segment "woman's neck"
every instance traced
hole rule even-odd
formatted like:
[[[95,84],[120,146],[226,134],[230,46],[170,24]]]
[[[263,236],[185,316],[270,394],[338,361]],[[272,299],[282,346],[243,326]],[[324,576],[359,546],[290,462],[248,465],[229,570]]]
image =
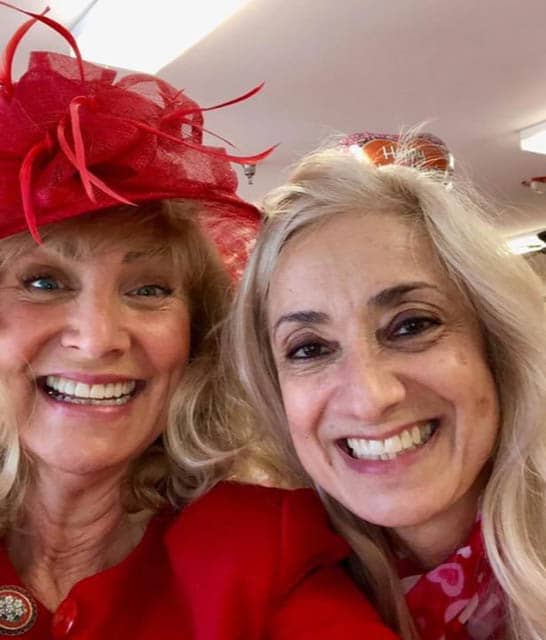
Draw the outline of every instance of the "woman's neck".
[[[475,522],[482,488],[481,484],[469,492],[452,506],[448,511],[437,515],[425,522],[417,525],[397,528],[394,532],[394,544],[407,549],[416,560],[424,569],[428,570],[437,566],[465,543]]]
[[[63,473],[40,470],[26,496],[24,516],[19,527],[9,532],[7,539],[9,556],[22,581],[48,609],[54,610],[78,581],[120,562],[140,541],[150,514],[137,518],[131,518],[123,508],[121,490],[123,473],[114,473],[93,478],[67,476]]]

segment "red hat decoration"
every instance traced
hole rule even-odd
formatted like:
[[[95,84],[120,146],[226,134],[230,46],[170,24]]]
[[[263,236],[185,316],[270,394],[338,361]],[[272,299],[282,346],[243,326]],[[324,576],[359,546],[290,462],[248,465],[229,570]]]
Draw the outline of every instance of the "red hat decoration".
[[[192,199],[203,203],[201,222],[217,244],[232,271],[240,269],[260,220],[258,210],[236,196],[237,177],[230,163],[256,163],[268,156],[274,147],[254,156],[243,157],[230,155],[222,148],[203,145],[203,112],[233,104],[254,95],[261,86],[235,99],[213,107],[202,108],[185,94],[157,77],[145,74],[132,74],[116,80],[116,71],[83,61],[73,36],[61,25],[41,14],[27,12],[0,1],[2,5],[18,10],[31,18],[16,31],[6,48],[0,74],[0,239],[27,229],[39,243],[39,226],[124,203],[131,204],[166,198]],[[46,24],[61,34],[74,50],[75,58],[49,52],[32,52],[27,70],[16,83],[11,76],[12,61],[18,42],[37,20]]]

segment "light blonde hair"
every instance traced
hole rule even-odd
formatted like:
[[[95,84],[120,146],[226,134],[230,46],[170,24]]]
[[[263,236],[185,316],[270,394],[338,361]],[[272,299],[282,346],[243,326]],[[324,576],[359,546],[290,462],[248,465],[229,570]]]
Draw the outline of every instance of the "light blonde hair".
[[[483,530],[489,560],[507,598],[508,637],[520,640],[546,638],[546,420],[544,416],[546,393],[545,321],[542,284],[523,259],[508,252],[484,207],[464,189],[446,187],[436,175],[397,163],[376,167],[359,160],[345,148],[322,148],[304,158],[294,170],[287,183],[269,194],[264,201],[266,221],[236,299],[230,330],[230,348],[249,402],[254,407],[256,426],[262,429],[262,443],[268,443],[270,455],[285,460],[284,480],[312,484],[298,462],[290,440],[267,329],[268,287],[282,251],[295,235],[310,232],[318,224],[343,213],[368,212],[400,215],[428,235],[442,264],[473,308],[484,330],[489,361],[498,389],[501,413],[501,425],[490,477],[483,498]],[[361,520],[317,487],[336,527],[351,544],[356,555],[355,572],[387,624],[406,640],[419,637],[410,615],[393,564],[386,530]]]
[[[118,242],[127,242],[130,247],[159,254],[172,261],[180,275],[190,312],[191,338],[189,362],[181,382],[171,399],[163,434],[132,463],[126,481],[124,497],[128,511],[155,510],[168,503],[178,507],[206,491],[218,481],[230,475],[236,452],[245,444],[244,421],[230,391],[229,380],[225,380],[219,366],[219,331],[232,299],[232,284],[215,249],[203,233],[197,221],[197,204],[191,201],[156,201],[133,207],[124,207],[93,213],[42,227],[40,231],[45,246],[74,257],[97,254]],[[32,462],[19,446],[14,407],[0,387],[0,533],[17,520],[32,473]],[[12,260],[35,246],[29,234],[24,233],[0,240],[0,273]]]

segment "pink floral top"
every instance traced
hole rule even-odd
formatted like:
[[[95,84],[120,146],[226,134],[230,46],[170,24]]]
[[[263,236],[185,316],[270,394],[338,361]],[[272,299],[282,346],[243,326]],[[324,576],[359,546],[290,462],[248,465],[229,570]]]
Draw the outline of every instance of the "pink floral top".
[[[486,555],[481,529],[481,521],[477,520],[467,543],[450,556],[444,563],[425,573],[420,573],[408,558],[399,559],[398,569],[406,597],[407,603],[423,640],[499,640],[503,637],[505,608],[503,592],[494,575]]]

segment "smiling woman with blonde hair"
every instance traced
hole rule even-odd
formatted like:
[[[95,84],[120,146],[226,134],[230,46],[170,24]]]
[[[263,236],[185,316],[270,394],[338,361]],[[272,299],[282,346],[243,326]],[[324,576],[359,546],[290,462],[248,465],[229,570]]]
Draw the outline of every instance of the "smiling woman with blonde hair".
[[[262,447],[270,446],[271,457],[289,462],[283,478],[315,485],[336,526],[354,548],[354,573],[388,625],[406,639],[441,640],[540,639],[546,637],[546,435],[544,414],[546,395],[543,286],[521,257],[510,254],[479,204],[457,187],[447,189],[438,173],[407,165],[407,153],[394,163],[380,166],[357,157],[347,145],[315,151],[300,162],[287,182],[265,198],[266,221],[237,298],[231,330],[235,364],[255,412]]]
[[[113,70],[83,62],[71,35],[44,15],[28,14],[32,19],[21,25],[7,46],[0,73],[0,527],[0,635],[29,639],[115,640],[281,640],[306,637],[321,640],[351,637],[393,638],[339,564],[349,555],[347,546],[332,530],[313,492],[275,490],[229,482],[236,458],[248,441],[248,423],[219,364],[219,329],[231,299],[234,278],[241,269],[260,220],[257,209],[236,196],[237,179],[229,161],[256,161],[268,154],[234,159],[224,149],[203,145],[203,110],[183,93],[153,75],[131,74],[118,80]],[[76,58],[48,52],[33,52],[27,71],[15,82],[10,69],[18,42],[37,20],[55,29],[74,47]],[[311,542],[299,519],[312,523],[314,534]]]

